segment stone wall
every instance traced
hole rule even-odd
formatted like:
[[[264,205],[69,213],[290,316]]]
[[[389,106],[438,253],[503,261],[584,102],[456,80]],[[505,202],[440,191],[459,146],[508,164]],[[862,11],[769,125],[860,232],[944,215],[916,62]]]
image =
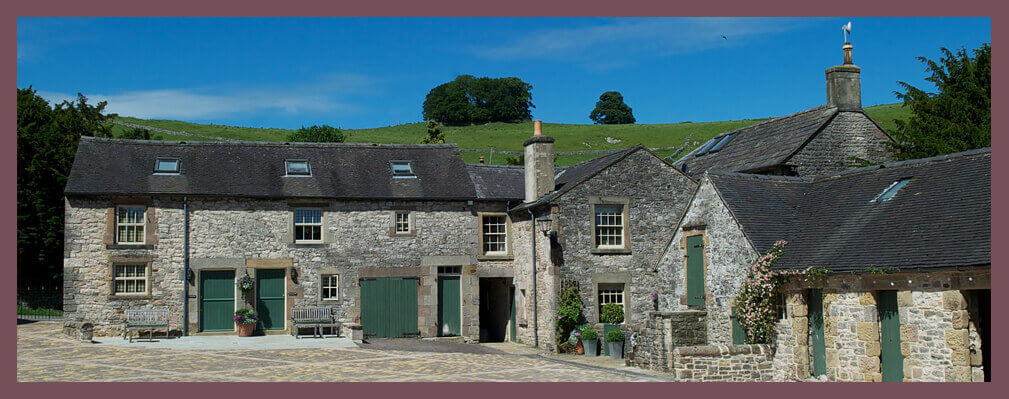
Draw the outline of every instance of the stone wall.
[[[673,349],[680,346],[702,345],[707,343],[706,331],[706,311],[661,312],[655,312],[647,313],[648,319],[633,331],[628,350],[627,364],[637,367],[656,370],[670,371],[671,354]]]
[[[814,176],[833,173],[852,168],[855,164],[847,156],[853,156],[873,162],[886,162],[892,160],[884,144],[889,139],[863,112],[839,112],[829,124],[797,153],[787,160],[786,165],[793,167],[798,176]]]
[[[556,343],[555,322],[557,307],[557,294],[559,290],[559,271],[551,260],[551,240],[542,234],[532,232],[532,224],[527,214],[516,213],[511,216],[514,248],[514,262],[516,294],[516,320],[518,325],[517,336],[524,344],[533,345],[538,342],[540,347],[553,351]],[[534,307],[532,258],[531,245],[532,236],[536,241],[536,304]],[[543,227],[538,225],[537,229]]]
[[[773,361],[774,351],[770,346],[762,344],[755,345],[707,345],[675,348],[672,353],[673,372],[677,381],[713,382],[735,382],[772,381],[774,377]]]
[[[666,290],[660,281],[657,263],[667,241],[674,231],[677,223],[696,185],[694,181],[673,167],[647,151],[638,150],[555,200],[553,214],[559,232],[557,242],[562,253],[554,255],[562,280],[574,280],[579,283],[586,319],[592,323],[598,322],[598,302],[596,294],[596,283],[619,282],[624,283],[625,325],[632,325],[644,322],[647,312],[655,310],[651,297],[652,293]],[[594,233],[592,227],[593,217],[591,204],[592,196],[602,203],[616,199],[628,201],[629,251],[604,253],[593,251]]]
[[[686,303],[686,253],[684,249],[686,236],[700,235],[704,237],[704,255],[705,309],[708,317],[707,329],[708,343],[732,344],[730,315],[735,296],[746,275],[748,267],[757,259],[758,254],[749,244],[741,229],[709,180],[703,179],[678,228],[668,243],[659,265],[662,277],[659,308],[665,311],[682,311],[690,309]]]
[[[287,271],[288,306],[326,306],[335,308],[341,320],[356,321],[360,314],[359,276],[405,275],[420,277],[418,323],[423,337],[437,335],[437,264],[422,264],[422,259],[434,257],[454,257],[463,269],[464,324],[462,333],[469,340],[479,339],[479,317],[472,314],[479,306],[476,278],[479,271],[493,269],[498,276],[510,276],[513,264],[509,259],[477,261],[478,241],[478,211],[504,211],[504,203],[480,203],[421,201],[323,201],[307,202],[266,200],[210,199],[189,200],[190,218],[190,265],[196,270],[221,268],[236,270],[236,277],[262,267],[296,269],[296,280]],[[87,320],[95,323],[95,335],[117,335],[123,309],[142,307],[169,308],[172,329],[182,329],[183,214],[181,198],[103,198],[72,198],[66,202],[65,259],[65,318]],[[157,238],[156,244],[134,249],[104,243],[110,208],[117,204],[132,204],[139,200],[148,203],[149,226],[153,227]],[[111,262],[130,259],[150,261],[152,295],[126,298],[111,295]],[[324,244],[294,244],[291,229],[292,209],[303,206],[324,209]],[[394,210],[410,210],[417,233],[401,236],[389,234]],[[340,274],[340,299],[335,301],[322,301],[319,297],[321,273]],[[199,330],[198,278],[190,282],[189,318],[191,333]]]
[[[774,362],[778,381],[811,380],[812,351],[809,340],[808,310],[806,304],[808,287],[822,288],[827,373],[823,378],[830,381],[881,381],[881,365],[880,329],[876,293],[881,290],[896,290],[900,325],[900,334],[904,381],[983,381],[981,345],[977,317],[968,310],[967,290],[990,289],[989,272],[939,272],[902,274],[829,276],[825,280],[795,279],[784,287],[787,305],[786,318],[776,325],[776,352]]]

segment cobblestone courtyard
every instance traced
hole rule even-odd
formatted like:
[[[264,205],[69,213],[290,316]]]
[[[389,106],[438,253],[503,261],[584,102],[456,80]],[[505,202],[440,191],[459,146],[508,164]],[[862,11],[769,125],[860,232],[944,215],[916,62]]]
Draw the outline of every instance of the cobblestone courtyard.
[[[39,381],[205,381],[211,382],[288,381],[479,382],[604,381],[609,382],[662,381],[655,377],[581,366],[557,361],[534,355],[459,353],[443,353],[355,348],[315,349],[185,351],[181,350],[101,346],[74,342],[60,333],[61,322],[35,322],[17,325],[17,378],[18,382]]]

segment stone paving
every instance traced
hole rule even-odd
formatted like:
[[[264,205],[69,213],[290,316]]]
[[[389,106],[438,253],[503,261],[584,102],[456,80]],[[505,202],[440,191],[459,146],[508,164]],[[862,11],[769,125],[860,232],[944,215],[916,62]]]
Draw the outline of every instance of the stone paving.
[[[660,381],[669,380],[653,376],[596,368],[562,362],[534,355],[443,352],[423,352],[400,350],[357,348],[322,348],[243,350],[189,350],[120,346],[105,346],[76,342],[60,334],[60,322],[36,322],[17,325],[17,378],[18,382],[37,381],[194,381],[219,382],[282,381],[355,381],[410,382],[414,381],[475,382],[572,382],[595,381],[615,382]]]

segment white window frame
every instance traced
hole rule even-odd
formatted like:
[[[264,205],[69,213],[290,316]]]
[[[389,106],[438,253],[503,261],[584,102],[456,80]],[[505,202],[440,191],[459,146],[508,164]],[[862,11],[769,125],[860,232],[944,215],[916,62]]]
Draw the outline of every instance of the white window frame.
[[[149,295],[151,289],[150,280],[150,271],[149,264],[144,262],[133,263],[127,262],[118,262],[113,264],[112,271],[112,294],[115,296],[142,296]],[[124,289],[128,286],[128,282],[132,281],[135,287],[137,281],[142,281],[144,285],[144,290],[131,292],[126,291],[120,292],[117,288],[117,281],[124,281],[123,285]],[[117,272],[121,266],[123,269],[123,276],[119,276]],[[134,276],[128,276],[130,268],[134,268]],[[144,276],[136,276],[138,270],[143,272]]]
[[[319,244],[324,242],[324,229],[325,211],[318,208],[301,208],[299,209],[294,209],[292,213],[293,222],[292,229],[295,244]],[[298,227],[319,227],[319,239],[300,239],[298,233]],[[303,222],[299,223],[297,216],[299,211],[319,211],[319,222]]]
[[[485,256],[507,256],[510,254],[509,235],[509,219],[507,214],[501,213],[482,213],[480,216],[480,253]],[[486,238],[490,235],[503,237],[502,245],[504,246],[502,250],[498,251],[490,251],[486,250],[488,242]],[[486,219],[491,218],[502,218],[502,223],[494,223],[494,225],[500,225],[503,231],[499,232],[488,233]]]
[[[328,273],[324,274],[320,274],[320,301],[339,301],[341,292],[340,287],[340,275],[336,273]],[[334,295],[331,297],[327,297],[325,293],[327,289],[335,291]],[[328,286],[327,284],[327,278],[330,278]]]
[[[594,204],[593,209],[593,247],[601,249],[623,249],[627,248],[626,231],[627,225],[625,204],[608,204]],[[603,218],[619,218],[619,224],[600,224],[599,213],[599,207],[617,207],[618,211],[614,214],[608,214]],[[613,234],[601,235],[599,230],[604,228],[613,229],[619,228],[619,234]],[[620,244],[615,244],[601,243],[601,238],[615,238],[619,238]]]
[[[626,293],[627,285],[624,283],[597,283],[597,305],[598,317],[601,317],[602,309],[603,305],[610,303],[618,303],[624,311],[626,321],[628,317],[626,306]],[[613,297],[619,295],[620,302],[612,301],[604,301],[603,299],[607,297]],[[613,288],[619,286],[619,291],[613,289]]]
[[[409,211],[394,211],[394,234],[408,234],[413,231],[412,218]],[[406,226],[406,230],[401,230],[400,227],[404,225]]]
[[[147,207],[143,205],[119,205],[116,207],[115,222],[115,240],[118,245],[144,245],[146,242],[146,230]],[[138,208],[142,209],[140,221],[131,221],[121,222],[120,217],[120,210],[125,208]],[[121,238],[120,227],[132,228],[136,229],[139,226],[139,241],[123,241]]]

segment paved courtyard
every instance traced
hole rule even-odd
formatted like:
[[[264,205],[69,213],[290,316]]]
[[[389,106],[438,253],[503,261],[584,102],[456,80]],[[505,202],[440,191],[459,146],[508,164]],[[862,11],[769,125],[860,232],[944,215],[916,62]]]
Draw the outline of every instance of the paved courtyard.
[[[474,350],[444,351],[451,345],[438,349],[425,349],[426,343],[418,346],[425,351],[389,349],[405,344],[333,348],[202,350],[190,350],[79,343],[61,335],[61,322],[33,322],[17,325],[17,378],[18,382],[37,381],[207,381],[212,382],[291,381],[476,382],[604,381],[609,382],[662,381],[666,379],[642,374],[579,365],[535,355],[510,354],[474,345]]]

